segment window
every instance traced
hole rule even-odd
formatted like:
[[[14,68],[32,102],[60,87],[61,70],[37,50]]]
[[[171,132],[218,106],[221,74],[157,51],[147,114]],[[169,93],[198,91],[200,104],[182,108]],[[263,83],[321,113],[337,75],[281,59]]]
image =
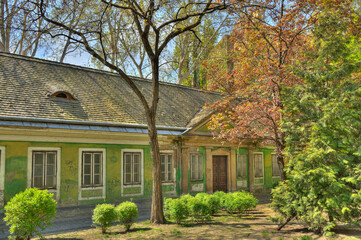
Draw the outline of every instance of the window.
[[[161,155],[160,153],[161,163],[161,174],[162,182],[172,182],[173,180],[173,155],[169,153],[170,154],[166,154],[162,153]]]
[[[199,181],[203,180],[203,155],[201,154],[191,154],[190,160],[191,176],[191,180],[194,181]]]
[[[41,189],[52,189],[56,188],[57,158],[57,151],[32,151],[32,186]]]
[[[82,179],[81,178],[82,183],[82,187],[93,187],[102,186],[103,172],[102,174],[103,158],[103,153],[101,152],[89,152],[86,151],[82,152],[82,175],[81,173]]]
[[[255,153],[254,156],[254,174],[255,178],[263,178],[264,173],[263,170],[263,154],[261,153]]]
[[[247,154],[238,154],[237,157],[237,178],[246,178],[247,176]]]
[[[123,160],[124,167],[123,165],[124,173],[124,185],[140,185],[141,183],[141,153],[139,152],[124,152],[124,162]]]
[[[60,98],[72,100],[76,100],[75,99],[70,93],[63,91],[58,91],[52,94],[51,95],[50,97],[56,98]]]
[[[278,177],[280,176],[280,172],[279,167],[277,161],[277,156],[276,154],[272,154],[272,176],[274,177]]]

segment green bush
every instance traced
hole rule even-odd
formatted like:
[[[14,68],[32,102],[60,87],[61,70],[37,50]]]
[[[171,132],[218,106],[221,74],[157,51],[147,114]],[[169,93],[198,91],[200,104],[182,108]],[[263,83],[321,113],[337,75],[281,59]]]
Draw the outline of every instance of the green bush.
[[[230,193],[226,194],[224,198],[224,206],[227,212],[233,213],[235,212],[242,213],[245,211],[255,207],[258,202],[258,201],[252,194],[241,191],[243,192],[238,192]]]
[[[24,239],[30,239],[31,237],[40,236],[41,238],[41,233],[47,226],[51,225],[52,220],[56,214],[56,210],[57,202],[52,198],[53,194],[47,192],[47,190],[40,190],[35,188],[31,188],[25,190],[25,191],[16,195],[9,201],[5,207],[5,220],[7,225],[10,225],[10,232],[17,240]]]
[[[220,201],[220,206],[221,208],[225,209],[225,201],[226,193],[222,191],[217,191],[212,195],[219,197]]]
[[[203,203],[205,203],[210,209],[210,211],[212,215],[218,212],[221,206],[220,204],[221,202],[219,197],[215,195],[208,195],[204,198],[203,199]]]
[[[181,196],[180,200],[186,204],[188,206],[189,201],[194,198],[194,197],[189,194],[187,194],[182,196]]]
[[[92,219],[94,224],[98,224],[102,230],[102,233],[105,234],[107,230],[113,223],[117,218],[114,205],[110,204],[100,204],[98,205],[97,205],[93,212],[93,214]]]
[[[205,193],[197,193],[195,197],[201,200],[201,201],[205,201],[203,200],[209,196],[209,194]]]
[[[173,199],[169,198],[165,200],[164,209],[165,216],[172,220],[174,220],[177,224],[181,224],[188,216],[188,209],[186,205],[182,200],[178,199]]]
[[[187,206],[189,210],[189,214],[192,219],[197,222],[202,222],[206,221],[210,219],[211,211],[208,205],[202,202],[199,198],[194,197],[188,199],[188,203]]]
[[[122,224],[123,224],[126,229],[126,231],[128,231],[133,223],[134,223],[135,219],[138,218],[138,209],[135,203],[127,201],[118,205],[115,209],[116,214],[119,222]]]

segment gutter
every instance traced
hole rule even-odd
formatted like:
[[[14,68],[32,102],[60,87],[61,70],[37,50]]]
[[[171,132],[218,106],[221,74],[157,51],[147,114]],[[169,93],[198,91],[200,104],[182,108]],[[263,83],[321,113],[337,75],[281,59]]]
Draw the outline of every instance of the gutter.
[[[137,124],[115,123],[107,122],[85,121],[74,120],[58,119],[52,119],[42,118],[30,117],[8,116],[0,115],[0,120],[11,121],[15,121],[36,122],[46,123],[67,124],[81,125],[96,126],[105,126],[118,127],[135,128],[148,129],[148,125]],[[166,130],[185,131],[185,132],[189,130],[189,128],[181,127],[158,126],[157,126],[156,127],[157,130]]]

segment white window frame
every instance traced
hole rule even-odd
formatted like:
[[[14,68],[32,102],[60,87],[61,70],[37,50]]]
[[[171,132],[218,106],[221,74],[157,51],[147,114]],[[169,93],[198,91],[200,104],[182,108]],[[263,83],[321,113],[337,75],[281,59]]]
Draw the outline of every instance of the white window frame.
[[[254,152],[253,155],[253,175],[254,179],[263,179],[263,183],[256,183],[255,181],[255,185],[263,185],[264,183],[265,174],[264,167],[265,163],[264,154],[263,152]],[[255,174],[255,155],[258,155],[256,154],[261,154],[262,156],[262,165],[263,177],[256,177]]]
[[[28,150],[27,179],[27,188],[31,188],[32,187],[32,183],[33,163],[33,152],[35,151],[48,152],[56,152],[56,168],[57,166],[56,175],[56,189],[47,189],[49,193],[54,193],[56,196],[56,200],[59,201],[60,197],[60,193],[61,173],[61,148],[57,147],[29,147]]]
[[[281,175],[280,172],[277,160],[277,157],[276,153],[272,153],[271,155],[272,169],[272,177],[275,178],[280,178],[280,175]],[[273,156],[275,156],[276,158],[276,168],[278,169],[278,173],[279,175],[274,175],[273,168],[274,170]]]
[[[190,153],[189,157],[189,161],[190,177],[190,181],[193,182],[199,182],[204,180],[204,162],[203,155],[204,154],[196,152],[198,153]],[[202,165],[202,171],[201,178],[197,179],[193,179],[192,176],[192,155],[197,155],[201,157]],[[198,169],[197,169],[198,171],[200,170]],[[199,161],[199,158],[198,159]],[[197,165],[198,167],[198,164]]]
[[[175,175],[174,160],[174,156],[173,152],[170,152],[162,151],[161,150],[160,155],[164,154],[162,155],[171,155],[172,157],[172,169],[171,167],[172,174],[172,178],[170,181],[168,178],[169,171],[168,170],[168,160],[167,163],[165,165],[165,172],[166,180],[162,181],[163,184],[171,183],[175,182]],[[162,175],[162,173],[160,174]],[[162,176],[160,177],[162,178]]]
[[[141,187],[141,192],[138,194],[126,194],[126,196],[142,196],[144,193],[144,150],[142,149],[122,149],[121,152],[121,194],[123,197],[124,193],[124,189],[129,188]],[[132,185],[125,185],[124,182],[124,153],[126,153],[128,152],[132,153],[137,152],[135,153],[140,153],[141,162],[140,171],[140,184]]]
[[[4,205],[4,199],[5,181],[5,169],[6,153],[6,149],[4,146],[0,146],[0,207],[3,207]]]
[[[78,176],[78,200],[92,200],[105,199],[106,195],[106,149],[104,148],[79,148],[79,158],[78,167],[79,171]],[[94,186],[96,187],[89,186],[83,187],[82,184],[82,168],[83,168],[82,164],[83,156],[83,152],[101,152],[102,154],[102,186]],[[102,196],[96,197],[82,197],[82,192],[85,191],[95,191],[97,190],[102,190]]]
[[[239,179],[241,178],[244,179],[248,177],[248,173],[247,164],[248,166],[247,162],[247,158],[248,154],[246,153],[237,153],[236,156],[237,165],[236,166],[236,178]],[[246,176],[239,176],[238,173],[238,168],[240,163],[239,158],[240,155],[244,155],[246,157],[245,160]]]

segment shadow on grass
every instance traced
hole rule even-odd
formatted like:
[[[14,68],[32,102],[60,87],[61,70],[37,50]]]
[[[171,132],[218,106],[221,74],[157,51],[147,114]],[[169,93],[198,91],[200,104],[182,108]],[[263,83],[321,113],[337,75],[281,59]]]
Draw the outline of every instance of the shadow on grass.
[[[144,232],[152,230],[152,228],[148,228],[144,227],[146,228],[132,228],[128,231],[113,231],[110,233],[108,234],[114,236],[118,235],[122,235],[130,233],[144,233]]]
[[[334,230],[336,234],[343,234],[349,236],[354,236],[360,238],[361,238],[361,229],[356,227],[351,227],[351,228],[344,226],[337,226],[335,230]]]
[[[58,238],[44,238],[47,240],[82,240],[82,238],[71,238],[63,237],[65,238],[61,237],[56,237]]]

